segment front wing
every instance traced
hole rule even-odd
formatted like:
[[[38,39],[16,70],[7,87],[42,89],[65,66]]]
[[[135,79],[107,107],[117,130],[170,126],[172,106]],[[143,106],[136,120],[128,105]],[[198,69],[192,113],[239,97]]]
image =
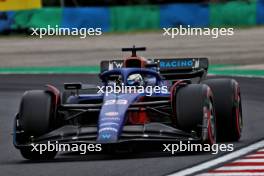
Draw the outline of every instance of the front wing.
[[[175,143],[179,141],[200,141],[200,138],[194,134],[188,133],[185,132],[165,124],[159,123],[150,123],[143,125],[128,125],[123,127],[123,130],[119,137],[119,140],[112,144],[130,143],[147,142]],[[19,143],[16,139],[16,133],[14,139],[14,143],[15,147],[19,148],[26,147],[34,143],[47,143],[49,140],[52,144],[53,142],[66,143],[89,143],[94,144],[99,143],[96,141],[97,137],[97,127],[91,126],[81,127],[70,125],[66,125],[48,133],[36,138],[32,138],[31,140],[24,143]]]

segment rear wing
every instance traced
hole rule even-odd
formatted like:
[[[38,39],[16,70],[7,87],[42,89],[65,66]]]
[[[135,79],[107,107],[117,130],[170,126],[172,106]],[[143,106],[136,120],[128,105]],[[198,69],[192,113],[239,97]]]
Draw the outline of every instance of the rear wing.
[[[206,77],[208,68],[209,66],[209,62],[207,58],[186,58],[188,59],[182,58],[178,58],[180,59],[155,59],[155,62],[157,62],[158,68],[159,73],[164,77],[169,80],[178,79],[189,79],[197,77],[199,77],[202,79]]]
[[[161,74],[165,79],[188,79],[196,77],[200,77],[201,78],[205,76],[206,76],[209,65],[209,62],[207,58],[165,58],[163,59],[149,59],[147,64],[145,66],[149,68],[155,70]],[[100,65],[101,69],[101,73],[105,71],[112,70],[118,68],[123,68],[124,66],[124,60],[110,60],[108,61],[102,61]]]

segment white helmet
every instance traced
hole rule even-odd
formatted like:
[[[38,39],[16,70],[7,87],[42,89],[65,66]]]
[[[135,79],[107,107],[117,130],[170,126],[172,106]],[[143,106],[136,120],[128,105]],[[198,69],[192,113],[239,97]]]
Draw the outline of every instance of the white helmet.
[[[127,80],[127,84],[130,86],[143,86],[144,85],[144,81],[141,75],[139,74],[130,74],[132,75],[128,76]]]

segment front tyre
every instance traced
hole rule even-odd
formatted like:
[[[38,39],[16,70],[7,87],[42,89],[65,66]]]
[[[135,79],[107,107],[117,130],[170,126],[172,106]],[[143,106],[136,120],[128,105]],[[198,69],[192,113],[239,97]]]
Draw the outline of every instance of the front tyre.
[[[28,91],[23,95],[22,100],[20,106],[19,113],[18,118],[19,116],[19,125],[20,123],[22,129],[27,135],[36,137],[44,134],[50,131],[52,126],[54,125],[55,119],[54,111],[55,107],[53,106],[52,99],[52,95],[49,93],[45,91],[39,90],[31,90],[33,91]]]
[[[211,90],[207,85],[199,84],[190,84],[184,87],[178,89],[174,102],[176,100],[175,105],[176,103],[176,126],[185,131],[192,132],[192,131],[196,132],[201,139],[202,143],[214,144],[216,141],[216,119],[214,107],[213,98]]]
[[[28,91],[23,95],[19,110],[18,119],[20,126],[21,130],[24,131],[23,135],[23,139],[27,144],[33,138],[38,137],[51,131],[56,124],[55,117],[55,105],[52,96],[49,92],[40,90],[31,90],[33,91]],[[31,151],[32,147],[26,147],[20,149],[22,156],[27,159],[50,159],[55,157],[56,152],[45,152],[41,154],[37,152]]]

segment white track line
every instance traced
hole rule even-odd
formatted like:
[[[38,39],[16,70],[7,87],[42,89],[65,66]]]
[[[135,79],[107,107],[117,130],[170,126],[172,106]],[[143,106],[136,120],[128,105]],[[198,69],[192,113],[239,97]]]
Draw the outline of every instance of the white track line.
[[[247,155],[246,157],[264,157],[264,154],[249,154],[251,155]]]
[[[241,159],[233,162],[233,163],[242,162],[247,162],[252,163],[250,162],[255,162],[260,163],[258,162],[263,163],[264,163],[264,159],[250,159],[244,158],[246,159]]]
[[[230,170],[261,170],[259,169],[263,170],[264,168],[264,166],[223,166],[225,167],[221,167],[214,170],[214,171],[225,170],[229,171]]]
[[[197,165],[190,168],[173,173],[168,176],[188,175],[196,173],[206,169],[208,169],[219,164],[224,163],[233,159],[238,158],[248,153],[252,152],[256,150],[264,147],[264,140],[257,142],[248,146],[233,152],[217,158],[203,163]],[[211,172],[210,174],[212,175]]]

